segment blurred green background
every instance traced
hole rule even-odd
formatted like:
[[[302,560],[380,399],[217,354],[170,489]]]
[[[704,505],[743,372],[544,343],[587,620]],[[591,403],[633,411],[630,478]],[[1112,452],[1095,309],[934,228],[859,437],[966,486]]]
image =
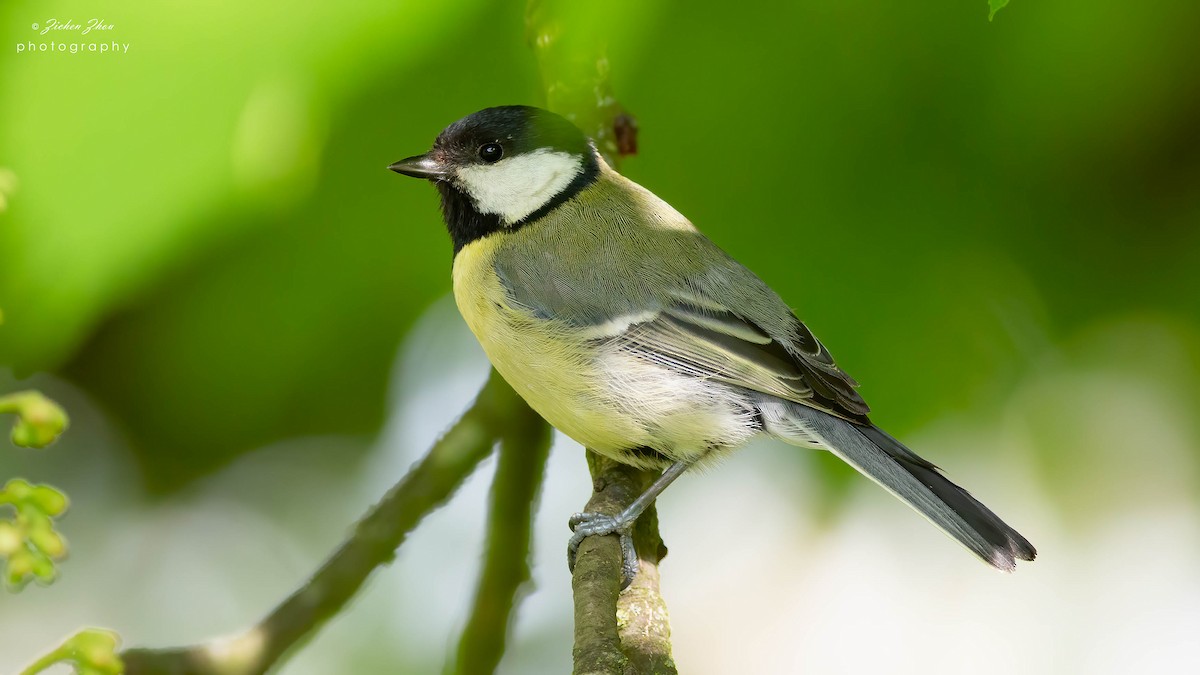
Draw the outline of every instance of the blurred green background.
[[[65,403],[77,421],[65,440],[44,455],[3,451],[0,471],[65,486],[75,501],[66,536],[111,552],[89,559],[77,545],[58,585],[0,599],[0,624],[19,607],[44,614],[47,646],[71,624],[105,624],[138,638],[186,642],[229,631],[263,611],[320,559],[342,530],[468,402],[486,367],[447,304],[451,251],[432,190],[388,173],[387,163],[425,150],[443,125],[485,106],[541,101],[536,62],[524,40],[524,2],[367,0],[355,3],[177,3],[8,0],[0,15],[0,392],[35,385]],[[1147,619],[1083,631],[1074,611],[1142,617],[1123,605],[1097,607],[1063,591],[1065,585],[1112,590],[1151,574],[1148,558],[1182,571],[1199,559],[1200,451],[1200,64],[1194,44],[1200,6],[1184,3],[1015,2],[988,23],[986,2],[621,2],[609,3],[596,28],[607,37],[613,89],[639,122],[641,153],[621,170],[671,203],[780,293],[860,382],[877,420],[971,487],[1039,545],[1044,559],[995,584],[997,596],[1059,602],[1029,633],[982,632],[1028,642],[1077,626],[1041,672],[1103,672],[1124,658],[1079,661],[1097,639],[1200,663],[1200,652],[1144,626],[1200,626],[1200,588],[1171,586],[1162,596],[1196,599],[1171,611],[1146,604]],[[868,498],[873,519],[895,512],[834,462],[773,447],[729,462],[750,493],[778,492],[787,513],[778,526],[808,532],[790,574],[817,575],[852,507]],[[196,576],[197,587],[239,598],[233,615],[200,613],[160,634],[134,618],[167,608],[142,588],[143,611],[107,615],[112,602],[70,602],[112,571],[123,554],[161,572],[162,589],[178,589],[183,571],[155,555],[168,528],[175,558],[190,559],[198,545],[245,554],[207,562],[231,572]],[[687,528],[672,533],[667,510],[664,529],[674,555],[664,568],[684,672],[726,672],[705,652],[740,643],[698,639],[705,613],[765,611],[699,602],[687,572]],[[926,539],[875,545],[881,558],[938,554],[963,578],[925,634],[944,634],[980,602],[964,589],[984,571],[902,512],[893,521]],[[566,516],[586,500],[587,481],[574,444],[559,443],[578,488],[548,517],[547,554],[529,612],[551,616],[567,593],[560,557]],[[440,663],[454,639],[451,631],[418,649],[365,638],[366,618],[346,632],[363,673]],[[732,479],[714,471],[665,498],[681,520],[721,505],[708,489],[739,499]],[[511,673],[569,654],[567,631],[548,620],[544,632],[522,638]],[[33,52],[44,42],[128,43],[128,53]],[[51,19],[104,20],[112,31],[40,31]],[[28,659],[31,637],[0,649],[0,671]],[[468,563],[477,557],[475,529],[460,532]],[[132,551],[105,534],[114,528],[144,543]],[[1092,555],[1117,556],[1127,567],[1091,568]],[[148,582],[129,574],[106,585],[131,589]],[[808,632],[810,659],[830,642]],[[483,519],[482,493],[462,518]],[[271,534],[233,523],[262,518]],[[382,613],[394,599],[362,601]],[[438,339],[413,337],[419,321]],[[418,425],[416,436],[380,431]],[[470,591],[470,566],[454,584]],[[198,519],[208,536],[184,534]],[[920,617],[899,613],[919,635]]]

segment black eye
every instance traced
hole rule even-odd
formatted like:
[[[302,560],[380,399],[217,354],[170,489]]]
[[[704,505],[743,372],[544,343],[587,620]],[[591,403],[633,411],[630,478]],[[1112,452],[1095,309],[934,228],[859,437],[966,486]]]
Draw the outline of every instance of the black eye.
[[[481,146],[478,152],[480,158],[487,163],[494,163],[500,160],[503,156],[503,147],[498,143],[489,143]]]

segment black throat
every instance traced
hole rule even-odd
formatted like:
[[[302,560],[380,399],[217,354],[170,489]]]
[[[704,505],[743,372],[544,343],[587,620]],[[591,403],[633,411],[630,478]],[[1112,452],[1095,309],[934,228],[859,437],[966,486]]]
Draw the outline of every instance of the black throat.
[[[446,225],[452,240],[455,255],[468,244],[502,230],[515,231],[540,219],[562,204],[571,199],[598,179],[600,170],[596,157],[589,153],[586,157],[582,171],[561,191],[555,195],[541,207],[524,218],[506,227],[497,214],[485,214],[478,211],[469,196],[447,181],[436,181],[441,198],[441,208]]]

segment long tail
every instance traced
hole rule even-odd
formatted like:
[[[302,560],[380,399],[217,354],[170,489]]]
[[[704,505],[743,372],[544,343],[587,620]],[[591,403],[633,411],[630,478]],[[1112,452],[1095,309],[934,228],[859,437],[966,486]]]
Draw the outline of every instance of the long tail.
[[[761,402],[760,407],[768,432],[792,444],[826,448],[902,500],[986,562],[1004,571],[1013,571],[1017,559],[1031,561],[1036,557],[1036,549],[1026,539],[963,489],[943,476],[935,465],[919,457],[898,441],[877,427],[858,425],[808,407],[775,399]]]

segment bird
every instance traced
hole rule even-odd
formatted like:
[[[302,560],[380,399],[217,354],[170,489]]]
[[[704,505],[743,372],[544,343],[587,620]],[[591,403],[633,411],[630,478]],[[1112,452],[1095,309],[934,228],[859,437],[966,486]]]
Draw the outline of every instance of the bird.
[[[690,468],[709,465],[756,437],[767,436],[795,446],[829,451],[904,502],[988,564],[1006,572],[1037,555],[1031,543],[933,465],[874,424],[855,381],[776,292],[718,246],[664,200],[614,170],[575,124],[558,114],[536,107],[512,105],[482,109],[445,127],[428,152],[390,164],[390,171],[433,182],[440,196],[440,208],[453,245],[452,287],[458,309],[496,370],[529,405],[555,428],[594,452],[634,467],[662,472],[655,482],[619,515],[582,512],[571,517],[568,563],[573,567],[580,543],[588,536],[619,535],[626,586],[639,570],[631,534],[635,520],[671,483]]]

